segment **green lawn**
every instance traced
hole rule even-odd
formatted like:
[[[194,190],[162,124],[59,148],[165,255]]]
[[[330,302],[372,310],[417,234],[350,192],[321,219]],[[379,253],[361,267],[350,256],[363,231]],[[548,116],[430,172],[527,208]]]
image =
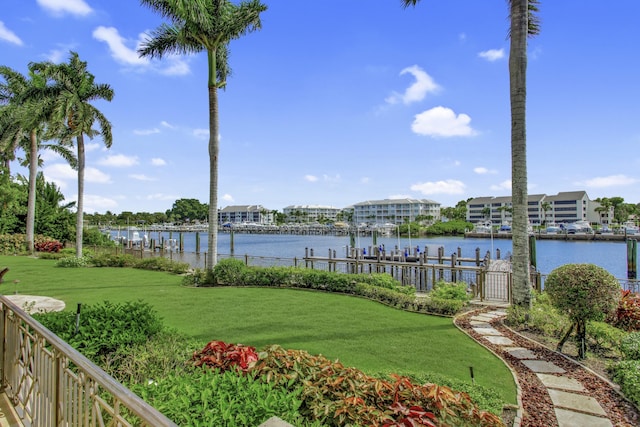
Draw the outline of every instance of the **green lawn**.
[[[413,373],[434,372],[470,382],[469,367],[473,365],[476,383],[498,390],[506,402],[516,403],[515,385],[511,374],[502,362],[455,327],[451,319],[405,312],[360,298],[317,292],[286,289],[248,288],[188,288],[180,286],[181,278],[171,274],[125,268],[55,268],[55,261],[26,257],[0,256],[0,268],[9,267],[0,291],[5,294],[13,294],[17,288],[19,294],[48,296],[65,301],[68,310],[75,310],[78,303],[91,304],[104,301],[119,302],[143,300],[154,307],[167,325],[205,342],[213,339],[262,347],[276,343],[286,348],[302,349],[314,354],[321,354],[369,373],[386,372]]]

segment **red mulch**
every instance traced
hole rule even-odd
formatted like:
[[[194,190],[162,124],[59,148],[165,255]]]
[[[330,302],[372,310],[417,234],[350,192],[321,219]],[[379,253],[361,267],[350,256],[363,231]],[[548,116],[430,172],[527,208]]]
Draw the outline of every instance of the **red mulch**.
[[[569,358],[555,352],[542,345],[520,335],[503,325],[500,320],[491,322],[492,326],[514,342],[516,346],[531,349],[539,358],[553,363],[566,371],[565,375],[579,381],[587,390],[584,394],[595,398],[604,409],[613,425],[617,427],[629,427],[640,426],[640,411],[617,392],[612,385],[590,370]],[[472,329],[469,321],[470,313],[457,319],[456,324],[473,338],[498,355],[509,365],[516,374],[521,391],[523,410],[522,427],[536,427],[540,426],[551,427],[558,426],[555,415],[553,405],[545,387],[535,374],[518,359],[502,350],[503,346],[493,345]]]

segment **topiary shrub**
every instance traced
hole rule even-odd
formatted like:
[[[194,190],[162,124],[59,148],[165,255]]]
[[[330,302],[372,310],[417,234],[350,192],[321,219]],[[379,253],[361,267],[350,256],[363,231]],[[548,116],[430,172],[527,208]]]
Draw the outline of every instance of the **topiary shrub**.
[[[571,325],[558,344],[557,350],[561,351],[564,344],[575,328],[580,345],[578,357],[584,359],[586,352],[586,322],[590,320],[600,321],[613,314],[617,309],[620,296],[620,286],[618,280],[611,274],[601,267],[591,264],[568,264],[555,269],[550,273],[545,282],[545,289],[550,298],[552,305],[571,320]]]

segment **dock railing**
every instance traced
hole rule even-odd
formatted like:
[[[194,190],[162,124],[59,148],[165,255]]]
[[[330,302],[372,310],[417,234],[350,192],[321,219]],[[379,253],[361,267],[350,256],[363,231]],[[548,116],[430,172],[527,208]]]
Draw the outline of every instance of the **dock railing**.
[[[82,426],[143,427],[177,427],[177,425],[125,387],[38,322],[4,296],[0,296],[0,325],[3,336],[0,345],[0,362],[2,390],[13,404],[19,418],[26,427]]]

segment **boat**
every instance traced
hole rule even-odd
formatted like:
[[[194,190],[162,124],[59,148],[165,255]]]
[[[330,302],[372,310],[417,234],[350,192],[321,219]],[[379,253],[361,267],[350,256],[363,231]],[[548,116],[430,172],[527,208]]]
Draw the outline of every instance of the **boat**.
[[[583,220],[580,220],[573,223],[566,225],[565,229],[567,234],[592,234],[593,230],[589,223]]]
[[[493,228],[492,226],[492,222],[490,221],[481,221],[476,224],[473,231],[475,233],[491,233]]]
[[[640,228],[636,225],[634,221],[628,221],[623,224],[622,229],[626,235],[631,235],[640,234]]]
[[[549,234],[557,234],[561,232],[562,231],[562,227],[558,224],[554,223],[549,223],[546,228],[546,233]]]
[[[507,222],[503,222],[499,229],[499,232],[502,233],[510,233],[512,230],[511,225]]]

